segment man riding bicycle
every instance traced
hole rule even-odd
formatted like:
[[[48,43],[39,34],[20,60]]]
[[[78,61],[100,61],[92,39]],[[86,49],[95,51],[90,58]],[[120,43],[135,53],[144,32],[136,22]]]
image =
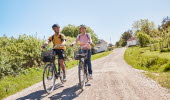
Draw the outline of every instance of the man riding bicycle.
[[[89,33],[86,33],[86,26],[84,25],[80,25],[80,33],[82,34],[78,34],[78,35],[75,42],[74,42],[70,45],[71,47],[75,44],[79,42],[77,41],[80,41],[80,46],[82,47],[86,46],[85,52],[86,50],[87,52],[87,60],[85,61],[85,65],[88,66],[89,78],[89,79],[93,79],[92,75],[92,71],[91,58],[91,45],[93,45],[93,43],[91,37]]]
[[[64,62],[65,54],[66,46],[65,48],[66,40],[64,34],[61,34],[60,31],[60,26],[58,24],[54,24],[52,27],[52,28],[54,31],[55,32],[54,35],[53,35],[50,37],[49,37],[48,41],[43,44],[45,45],[42,45],[42,48],[45,48],[48,44],[52,42],[53,43],[53,47],[57,45],[59,45],[59,48],[58,46],[53,49],[56,54],[57,56],[58,54],[58,57],[60,64],[61,67],[63,72],[63,80],[66,81],[66,66]]]

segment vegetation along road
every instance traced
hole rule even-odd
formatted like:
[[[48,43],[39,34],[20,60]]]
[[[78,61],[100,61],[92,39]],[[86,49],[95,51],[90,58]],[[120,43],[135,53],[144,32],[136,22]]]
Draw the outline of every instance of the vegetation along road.
[[[59,85],[51,94],[47,95],[43,89],[42,82],[36,84],[22,91],[8,97],[4,100],[11,100],[18,99],[16,100],[29,99],[37,100],[41,99],[45,100],[49,99],[54,100],[58,99],[61,100],[68,100],[72,99],[79,100],[169,100],[170,98],[170,93],[168,93],[168,90],[162,87],[156,82],[148,78],[143,74],[141,70],[135,69],[128,65],[124,60],[124,56],[125,48],[117,48],[119,49],[115,49],[112,53],[107,56],[93,61],[94,79],[90,81],[89,82],[86,86],[85,90],[81,91],[78,86],[78,71],[76,66],[68,71],[68,81],[63,85]]]

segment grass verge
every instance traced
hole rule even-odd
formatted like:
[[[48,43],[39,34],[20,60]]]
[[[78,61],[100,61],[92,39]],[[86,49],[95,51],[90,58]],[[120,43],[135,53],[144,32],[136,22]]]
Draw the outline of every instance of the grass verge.
[[[158,51],[150,51],[148,47],[143,48],[137,47],[133,47],[129,48],[125,51],[124,58],[127,63],[133,67],[139,69],[146,70],[147,72],[145,73],[146,75],[154,80],[155,80],[162,86],[170,89],[170,53],[162,53]]]
[[[166,88],[170,89],[170,72],[159,73],[147,72],[146,71],[145,75],[151,78],[159,83],[162,87],[166,87]]]
[[[0,80],[0,100],[6,97],[22,90],[23,89],[28,87],[32,85],[41,81],[42,80],[42,76],[43,68],[32,68],[28,69],[21,74],[15,77],[11,76],[9,76],[5,77]],[[93,60],[106,56],[112,52],[113,51],[106,51],[108,52],[97,53],[99,54],[92,55],[92,60]],[[66,62],[68,68],[67,69],[67,70],[72,68],[76,66],[77,66],[77,61],[73,60],[73,61]]]

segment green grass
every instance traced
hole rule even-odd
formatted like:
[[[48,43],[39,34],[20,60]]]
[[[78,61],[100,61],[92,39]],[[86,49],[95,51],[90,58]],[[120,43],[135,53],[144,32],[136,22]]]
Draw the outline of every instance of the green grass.
[[[129,65],[131,65],[136,68],[140,69],[154,72],[168,71],[170,70],[163,70],[163,68],[169,69],[168,68],[170,60],[170,53],[161,53],[158,51],[152,51],[152,52],[146,47],[147,48],[132,47],[127,49],[124,55],[124,58]]]
[[[170,89],[170,53],[162,53],[158,51],[150,51],[148,47],[143,48],[137,47],[132,47],[130,48],[129,48],[125,51],[124,58],[127,63],[133,67],[139,69],[146,70],[146,72],[147,70],[146,75],[149,77],[157,81],[162,85],[160,86],[166,87]]]
[[[0,80],[0,99],[1,99],[10,95],[19,91],[32,85],[36,83],[41,81],[42,79],[42,69],[38,68],[31,68],[28,73],[23,74],[19,75],[16,77],[11,76],[5,77],[4,78]]]
[[[10,76],[5,77],[0,80],[0,100],[6,97],[22,90],[23,89],[28,87],[32,85],[41,81],[42,81],[42,76],[43,68],[34,68],[36,67],[28,69],[24,72],[24,73],[17,76],[16,77]],[[106,56],[112,52],[113,51],[106,51],[108,52],[97,53],[99,54],[92,55],[92,60],[93,60]],[[76,66],[78,65],[76,64],[78,64],[76,60],[72,60],[74,61],[68,61],[66,62],[67,66],[67,70],[72,68]]]
[[[108,52],[103,52],[93,55],[91,59],[93,60],[106,56],[112,52],[113,51],[106,51]]]
[[[158,82],[162,87],[166,87],[166,88],[170,89],[170,72],[159,73],[155,73],[148,72],[144,73],[149,77]]]

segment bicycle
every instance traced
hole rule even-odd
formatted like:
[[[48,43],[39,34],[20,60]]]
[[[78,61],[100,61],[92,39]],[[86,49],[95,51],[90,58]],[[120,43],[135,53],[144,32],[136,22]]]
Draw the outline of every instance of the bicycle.
[[[80,47],[76,46],[77,49],[78,47],[78,51],[75,51],[74,54],[74,58],[75,60],[79,60],[78,69],[79,83],[81,89],[84,90],[85,88],[85,84],[89,81],[87,67],[85,64],[85,60],[87,59],[87,52],[88,54],[87,50],[84,50],[87,44],[91,44],[89,43],[88,43],[82,47]]]
[[[64,84],[63,77],[63,73],[60,67],[59,59],[57,57],[58,61],[58,70],[56,69],[55,60],[55,52],[53,50],[55,47],[62,47],[59,45],[55,45],[57,46],[54,46],[54,48],[47,48],[50,50],[46,51],[42,51],[42,54],[43,62],[49,62],[45,67],[43,73],[43,84],[44,90],[48,93],[50,93],[54,90],[55,86],[56,79],[57,79],[59,78],[62,84]]]

